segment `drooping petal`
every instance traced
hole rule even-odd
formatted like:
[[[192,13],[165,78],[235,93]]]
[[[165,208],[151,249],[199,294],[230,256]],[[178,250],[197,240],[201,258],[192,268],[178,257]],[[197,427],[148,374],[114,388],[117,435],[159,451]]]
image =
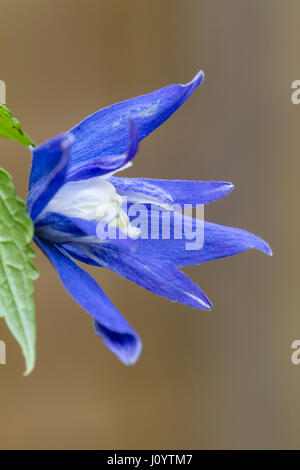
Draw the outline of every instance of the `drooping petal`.
[[[64,134],[56,137],[33,149],[32,151],[33,155],[31,171],[29,179],[29,192],[27,200],[27,210],[33,220],[38,216],[65,181],[69,161],[70,149],[71,145],[74,139],[70,134]]]
[[[174,112],[183,104],[198,86],[203,82],[204,75],[201,70],[191,82],[185,85],[171,85],[158,90],[150,94],[144,95],[119,103],[112,105],[93,114],[77,125],[70,132],[75,136],[75,141],[71,151],[71,164],[72,170],[76,165],[80,165],[99,158],[124,154],[130,146],[129,142],[128,125],[128,118],[130,118],[135,122],[140,141],[160,125]]]
[[[132,119],[129,119],[129,140],[128,144],[129,146],[126,153],[114,155],[102,155],[87,159],[71,166],[70,170],[68,172],[67,178],[68,182],[92,178],[96,176],[102,176],[114,173],[122,168],[127,167],[138,151],[139,142],[137,130],[135,123]]]
[[[223,197],[233,190],[234,186],[231,183],[219,181],[198,181],[176,180],[161,180],[141,178],[125,178],[112,176],[108,181],[113,184],[119,194],[126,196],[128,201],[135,203],[152,202],[154,203],[158,201],[167,205],[172,206],[172,204],[187,204],[196,205],[205,204]]]
[[[91,276],[74,263],[70,258],[54,245],[51,245],[36,238],[35,240],[38,245],[46,255],[56,270],[63,284],[66,289],[76,302],[92,316],[95,322],[96,331],[102,338],[107,347],[126,365],[130,365],[136,362],[141,352],[142,346],[141,340],[137,334],[120,314]]]
[[[170,212],[170,235],[169,239],[164,239],[162,234],[163,216],[163,212],[157,213],[156,217],[152,217],[150,210],[145,215],[148,219],[148,224],[141,224],[141,238],[137,240],[136,251],[137,256],[145,253],[149,256],[160,259],[167,260],[179,267],[198,264],[211,260],[217,259],[234,255],[253,248],[257,249],[268,255],[273,254],[268,244],[259,237],[251,233],[241,229],[223,226],[212,223],[191,218],[176,212]],[[155,239],[151,238],[151,233],[157,234]],[[196,249],[198,245],[201,249]],[[203,244],[197,241],[203,241]],[[194,242],[195,246],[191,247]]]
[[[210,309],[212,305],[202,290],[172,264],[166,260],[159,260],[144,255],[138,256],[134,253],[106,245],[99,247],[94,245],[85,246],[79,243],[74,244],[78,251],[91,260],[93,264],[98,262],[100,266],[107,268],[148,290],[156,294],[174,301],[179,302],[192,307],[204,309]],[[77,253],[73,251],[73,257]]]

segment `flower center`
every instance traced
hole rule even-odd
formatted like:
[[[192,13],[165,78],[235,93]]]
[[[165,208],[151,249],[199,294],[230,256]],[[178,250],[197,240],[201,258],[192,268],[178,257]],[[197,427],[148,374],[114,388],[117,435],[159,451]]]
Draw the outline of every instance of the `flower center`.
[[[43,211],[43,215],[47,212],[55,212],[70,217],[80,218],[97,222],[101,222],[111,227],[115,227],[121,230],[132,238],[137,238],[140,232],[138,228],[132,226],[128,217],[122,207],[124,200],[116,191],[115,187],[106,180],[101,177],[90,178],[90,179],[66,183],[62,186]]]

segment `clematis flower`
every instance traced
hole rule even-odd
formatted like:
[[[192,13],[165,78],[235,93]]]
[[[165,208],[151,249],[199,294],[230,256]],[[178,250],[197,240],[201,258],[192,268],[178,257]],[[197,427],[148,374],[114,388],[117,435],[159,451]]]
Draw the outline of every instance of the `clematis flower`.
[[[93,318],[96,333],[101,336],[105,344],[125,364],[134,364],[141,353],[142,344],[138,335],[114,306],[92,277],[76,264],[76,260],[91,265],[107,268],[162,297],[197,308],[210,309],[212,305],[203,291],[181,272],[179,268],[237,254],[251,248],[256,248],[270,255],[270,247],[260,238],[243,230],[204,222],[204,244],[200,250],[187,250],[183,239],[177,239],[174,235],[167,239],[160,237],[153,239],[143,232],[150,229],[139,229],[132,223],[132,219],[125,211],[123,205],[125,199],[130,204],[143,203],[147,209],[149,219],[152,211],[156,212],[158,225],[164,213],[169,212],[171,228],[176,228],[183,221],[193,229],[197,221],[191,217],[184,217],[172,208],[177,204],[205,204],[227,195],[233,188],[232,183],[216,181],[174,181],[137,178],[130,179],[113,175],[129,166],[138,149],[139,142],[160,125],[186,101],[203,80],[204,76],[201,72],[187,85],[171,85],[151,93],[122,102],[103,109],[88,117],[68,132],[58,136],[32,149],[32,166],[29,181],[27,208],[35,226],[35,241],[51,262],[67,291]],[[124,237],[101,239],[97,234],[99,224],[114,226]]]

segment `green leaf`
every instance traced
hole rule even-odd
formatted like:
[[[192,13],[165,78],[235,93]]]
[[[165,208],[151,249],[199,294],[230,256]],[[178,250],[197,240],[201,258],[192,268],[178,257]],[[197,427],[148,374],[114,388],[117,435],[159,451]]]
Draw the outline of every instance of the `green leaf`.
[[[0,105],[0,136],[12,139],[26,146],[30,145],[35,146],[34,142],[30,139],[28,135],[22,130],[20,123],[15,117],[13,117],[11,112],[5,105]]]
[[[16,196],[11,177],[6,171],[0,168],[0,317],[4,317],[9,329],[21,346],[26,362],[25,376],[33,370],[35,362],[35,353],[36,331],[32,281],[38,277],[38,271],[30,260],[35,254],[30,245],[34,231],[32,221],[26,213],[26,207],[24,202]]]

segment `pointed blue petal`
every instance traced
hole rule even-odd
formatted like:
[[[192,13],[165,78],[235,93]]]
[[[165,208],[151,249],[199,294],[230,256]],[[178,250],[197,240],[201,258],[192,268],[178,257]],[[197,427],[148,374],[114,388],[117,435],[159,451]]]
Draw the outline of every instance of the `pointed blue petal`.
[[[191,82],[185,85],[171,85],[158,90],[150,94],[144,95],[119,103],[112,105],[93,114],[77,125],[70,132],[75,136],[75,141],[71,151],[71,166],[80,165],[91,160],[99,158],[124,154],[129,147],[128,122],[128,118],[134,119],[140,140],[143,139],[150,133],[159,126],[186,101],[196,88],[203,82],[204,75],[201,70]]]
[[[148,290],[158,295],[169,299],[192,307],[204,309],[210,309],[212,305],[203,291],[184,274],[168,261],[157,260],[143,254],[143,256],[138,256],[134,253],[106,245],[100,248],[94,245],[84,246],[78,243],[73,245],[86,256],[90,258],[93,263],[98,262],[100,266],[107,268]]]
[[[176,180],[161,180],[141,178],[131,178],[115,177],[113,176],[108,179],[114,186],[119,194],[127,197],[127,201],[137,203],[147,201],[158,201],[162,203],[170,205],[175,204],[189,204],[194,205],[201,204],[205,204],[223,197],[232,191],[234,187],[231,183],[219,181],[198,181]]]
[[[27,200],[27,210],[33,220],[37,219],[36,218],[63,184],[65,180],[69,161],[70,149],[73,139],[71,135],[60,135],[33,149],[32,167],[29,179],[29,192]]]
[[[204,221],[204,243],[202,248],[197,250],[188,250],[186,243],[192,242],[184,237],[184,229],[191,233],[196,231],[196,223],[198,228],[203,226],[203,222],[180,214],[175,212],[170,214],[170,239],[162,239],[162,213],[160,212],[158,217],[151,220],[151,213],[146,214],[149,220],[148,227],[144,227],[141,234],[144,239],[139,238],[136,248],[136,254],[141,255],[146,254],[152,257],[170,261],[179,267],[198,264],[211,260],[217,259],[234,255],[253,248],[257,249],[268,255],[273,254],[268,244],[259,237],[251,233],[241,229],[223,226]],[[151,239],[151,227],[154,232],[160,233],[156,239]],[[183,235],[181,239],[175,239],[174,233],[180,233],[181,230]]]
[[[77,303],[93,317],[96,323],[96,331],[102,338],[107,347],[126,365],[134,364],[137,360],[141,352],[142,346],[141,340],[137,334],[120,314],[108,298],[103,292],[91,276],[74,263],[71,259],[56,247],[40,240],[36,237],[35,241],[46,255],[56,270],[65,288]]]

